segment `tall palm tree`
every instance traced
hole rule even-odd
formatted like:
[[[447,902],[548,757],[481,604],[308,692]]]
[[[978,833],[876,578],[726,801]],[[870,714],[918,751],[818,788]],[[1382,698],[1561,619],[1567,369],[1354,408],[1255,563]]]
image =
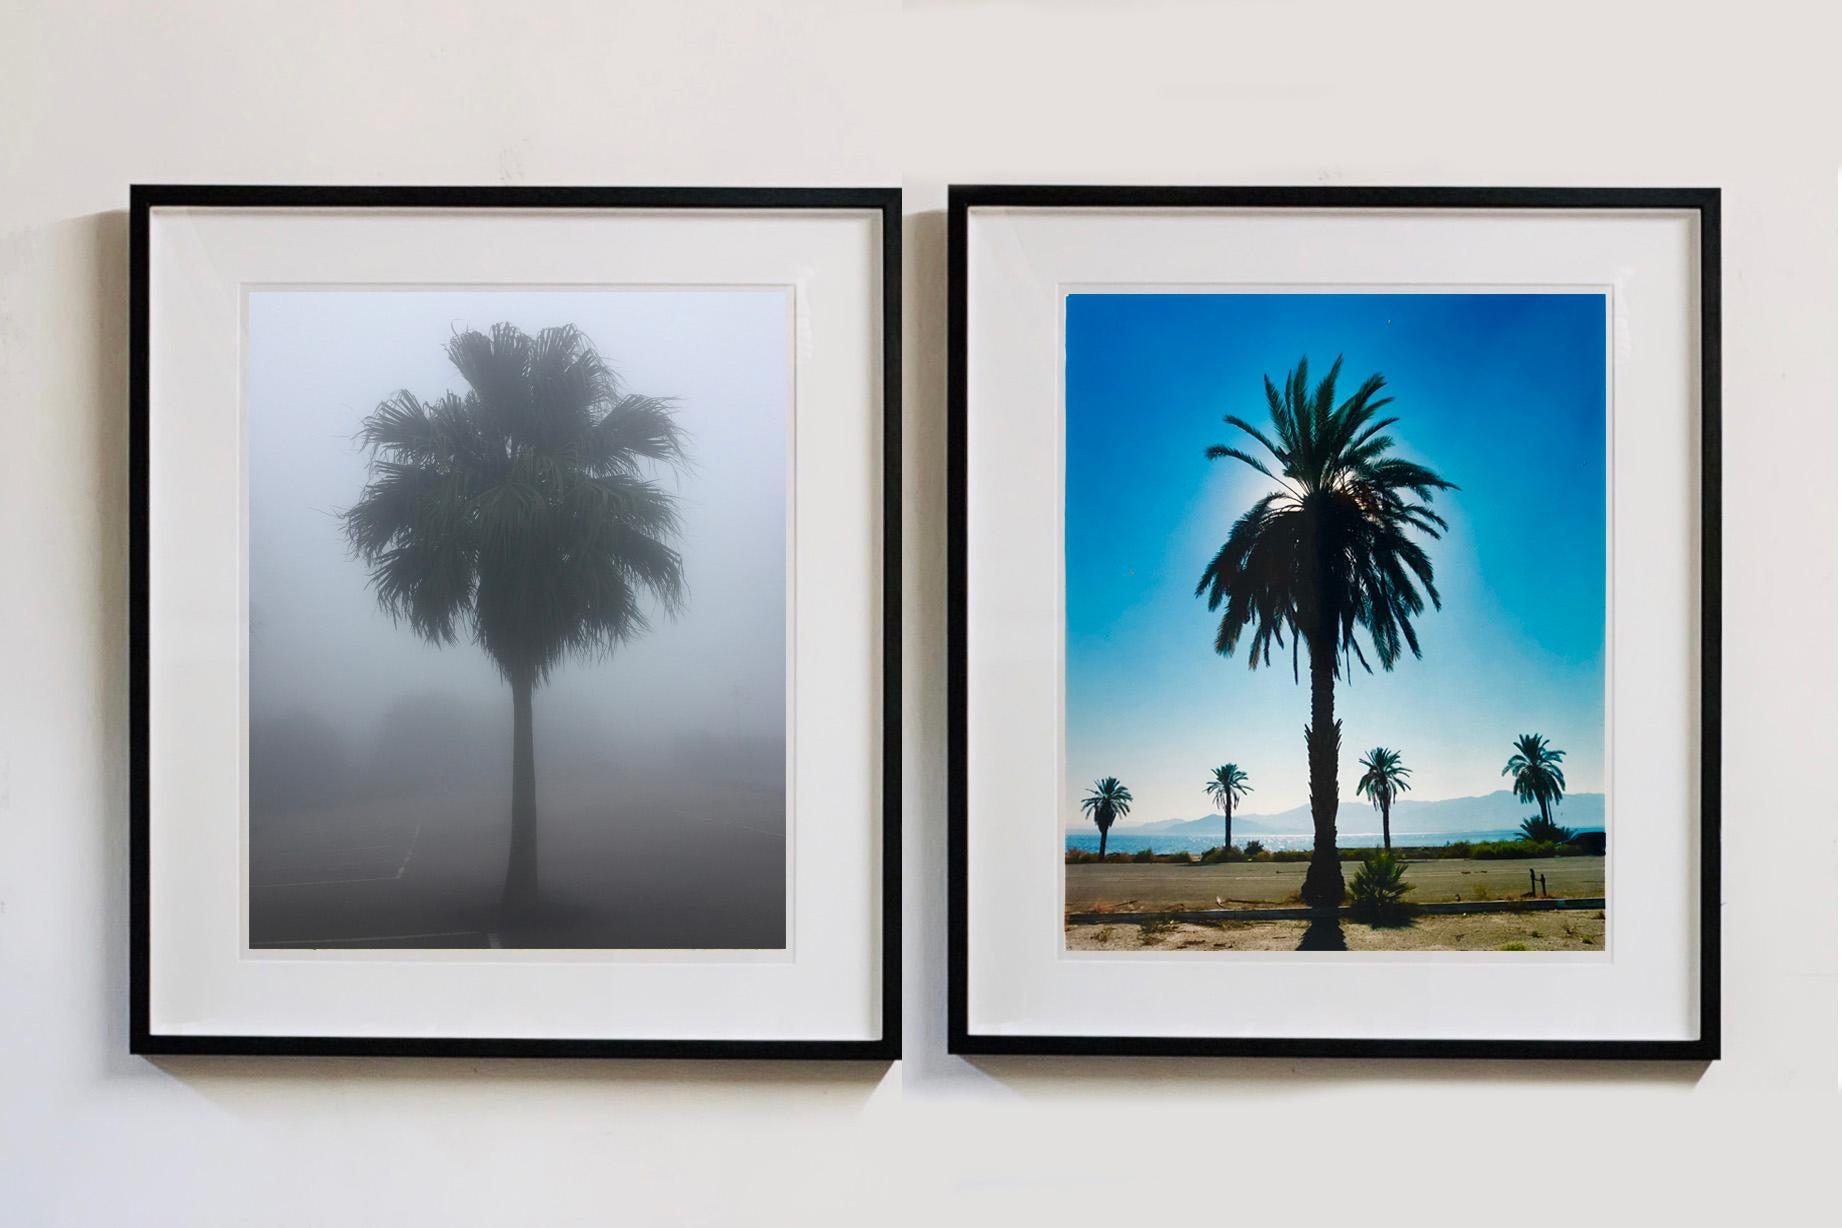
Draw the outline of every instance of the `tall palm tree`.
[[[1110,776],[1096,780],[1087,797],[1081,803],[1082,810],[1090,816],[1100,831],[1100,859],[1104,862],[1108,832],[1116,820],[1129,814],[1133,798],[1130,790],[1116,778]]]
[[[1270,664],[1271,649],[1291,639],[1295,679],[1301,640],[1308,658],[1311,715],[1305,732],[1315,847],[1301,896],[1314,907],[1336,906],[1343,896],[1343,878],[1336,851],[1337,765],[1342,730],[1334,711],[1335,682],[1349,673],[1351,658],[1371,670],[1356,631],[1365,631],[1380,667],[1391,670],[1404,648],[1417,657],[1421,652],[1413,621],[1428,600],[1439,607],[1431,560],[1414,536],[1438,539],[1446,524],[1430,507],[1437,491],[1457,488],[1429,468],[1394,455],[1395,439],[1385,431],[1399,419],[1378,414],[1392,398],[1378,397],[1385,380],[1375,373],[1340,403],[1335,392],[1342,358],[1313,390],[1302,357],[1282,390],[1264,381],[1273,436],[1232,413],[1223,420],[1258,443],[1271,460],[1223,444],[1207,448],[1209,458],[1232,457],[1250,466],[1278,486],[1241,514],[1195,587],[1221,615],[1213,644],[1218,654],[1231,655],[1247,630],[1249,668]]]
[[[1514,741],[1515,752],[1507,762],[1502,774],[1511,776],[1515,795],[1520,802],[1538,804],[1544,829],[1552,829],[1551,807],[1562,799],[1566,785],[1560,764],[1565,755],[1564,751],[1548,747],[1547,738],[1535,733],[1521,735]]]
[[[1212,770],[1209,778],[1205,785],[1205,792],[1215,805],[1222,808],[1224,813],[1224,848],[1232,847],[1232,811],[1235,801],[1244,796],[1251,790],[1247,775],[1236,764],[1226,763]]]
[[[683,462],[683,440],[668,400],[624,392],[594,346],[571,325],[546,329],[533,336],[503,324],[455,335],[446,348],[467,389],[426,402],[405,390],[384,401],[363,422],[360,438],[370,449],[368,484],[342,520],[349,544],[366,565],[381,608],[434,644],[470,639],[488,655],[513,691],[511,842],[502,902],[508,916],[526,912],[538,898],[536,793],[532,716],[533,693],[566,656],[595,657],[648,630],[647,596],[670,616],[681,608],[683,588],[675,497],[655,483],[647,470]]]
[[[1383,825],[1384,851],[1391,851],[1390,811],[1393,800],[1401,792],[1409,791],[1411,787],[1406,778],[1411,775],[1411,770],[1402,765],[1400,752],[1383,747],[1376,747],[1358,761],[1364,772],[1357,782],[1357,795],[1368,797],[1381,814]]]

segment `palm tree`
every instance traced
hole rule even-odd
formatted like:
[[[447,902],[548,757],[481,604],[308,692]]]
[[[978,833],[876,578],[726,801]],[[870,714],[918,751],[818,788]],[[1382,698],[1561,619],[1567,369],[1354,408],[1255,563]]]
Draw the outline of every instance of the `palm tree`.
[[[1109,776],[1096,780],[1089,794],[1081,803],[1082,810],[1090,816],[1100,831],[1100,860],[1104,862],[1108,832],[1116,820],[1129,814],[1133,795],[1117,778]]]
[[[478,644],[512,688],[513,712],[511,841],[501,906],[507,915],[526,913],[538,898],[536,795],[532,715],[533,693],[567,655],[591,658],[648,630],[647,595],[670,616],[681,608],[683,592],[676,499],[647,476],[648,465],[683,462],[682,437],[668,400],[624,392],[591,343],[571,326],[545,329],[533,337],[506,323],[486,332],[466,331],[452,337],[446,351],[467,389],[424,402],[406,390],[384,401],[364,421],[359,438],[370,450],[368,483],[342,523],[353,552],[370,568],[370,583],[383,610],[435,645],[466,638]]]
[[[1234,802],[1252,790],[1245,772],[1234,763],[1227,763],[1213,769],[1205,786],[1205,792],[1214,804],[1222,808],[1224,813],[1224,848],[1232,847],[1232,811]]]
[[[1395,439],[1386,432],[1399,418],[1377,416],[1391,398],[1376,396],[1385,384],[1381,374],[1370,375],[1346,401],[1335,398],[1341,357],[1313,391],[1302,357],[1282,390],[1264,381],[1273,437],[1232,413],[1223,420],[1261,445],[1274,465],[1240,448],[1217,445],[1206,449],[1210,458],[1232,457],[1252,467],[1280,488],[1261,497],[1237,520],[1195,587],[1211,611],[1222,610],[1213,645],[1222,656],[1231,655],[1249,628],[1248,666],[1270,664],[1271,649],[1291,639],[1295,679],[1301,640],[1308,656],[1311,714],[1305,731],[1315,848],[1301,896],[1314,907],[1334,907],[1343,897],[1343,878],[1336,850],[1337,766],[1342,731],[1334,710],[1335,680],[1349,674],[1352,654],[1365,670],[1372,669],[1356,633],[1365,630],[1380,667],[1391,670],[1405,648],[1418,658],[1421,649],[1412,622],[1428,600],[1439,607],[1431,560],[1413,535],[1437,539],[1446,524],[1430,507],[1436,491],[1457,488],[1429,468],[1393,455]]]
[[[1562,799],[1566,785],[1560,763],[1566,752],[1548,747],[1547,738],[1535,733],[1521,735],[1514,741],[1515,752],[1507,762],[1502,774],[1511,776],[1515,795],[1520,802],[1538,804],[1543,829],[1553,830],[1551,807]]]
[[[1365,770],[1356,785],[1357,795],[1368,797],[1381,814],[1383,824],[1384,850],[1391,851],[1391,836],[1389,822],[1391,805],[1398,793],[1408,791],[1412,788],[1405,778],[1411,775],[1411,770],[1402,766],[1400,752],[1377,746],[1358,762]]]

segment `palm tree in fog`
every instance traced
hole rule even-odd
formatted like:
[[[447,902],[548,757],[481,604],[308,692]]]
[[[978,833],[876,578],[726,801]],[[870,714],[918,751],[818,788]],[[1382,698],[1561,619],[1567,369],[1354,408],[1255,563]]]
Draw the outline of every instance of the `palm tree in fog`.
[[[1109,776],[1095,781],[1089,795],[1081,801],[1081,809],[1090,816],[1100,831],[1100,860],[1104,862],[1108,832],[1115,821],[1129,813],[1133,799],[1130,790],[1116,778]]]
[[[370,450],[368,483],[342,522],[353,551],[370,569],[370,581],[382,609],[433,644],[472,640],[490,657],[513,692],[511,844],[501,905],[508,916],[526,912],[538,899],[536,795],[532,713],[533,693],[565,658],[603,654],[649,629],[647,600],[674,616],[684,600],[676,499],[656,483],[650,471],[683,463],[683,438],[668,400],[626,392],[589,341],[571,325],[545,329],[533,337],[508,323],[458,334],[446,348],[467,389],[426,402],[405,390],[382,402],[363,422],[359,438]]]

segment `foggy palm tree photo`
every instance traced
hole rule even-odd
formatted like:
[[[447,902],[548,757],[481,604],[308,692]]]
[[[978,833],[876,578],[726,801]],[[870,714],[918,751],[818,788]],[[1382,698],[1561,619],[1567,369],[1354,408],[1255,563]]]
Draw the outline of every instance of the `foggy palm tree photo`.
[[[456,334],[446,351],[469,388],[427,403],[406,390],[381,404],[362,424],[361,439],[371,453],[370,482],[344,518],[346,533],[386,613],[433,644],[471,643],[487,654],[510,687],[513,713],[511,839],[503,900],[509,914],[529,909],[538,902],[536,782],[532,710],[534,692],[567,657],[609,652],[650,629],[648,606],[675,615],[684,597],[675,497],[659,485],[648,465],[676,465],[684,457],[684,440],[666,399],[621,391],[596,350],[570,325],[551,327],[533,337],[503,322],[486,332]]]
[[[1598,290],[1232,289],[1186,287],[1071,288],[1062,295],[1060,799],[1063,943],[1067,951],[1156,952],[1532,951],[1603,954],[1607,930],[1607,674],[1611,300]],[[1102,784],[1132,781],[1130,813],[1104,806]],[[1543,542],[1541,567],[1526,564],[1531,528]],[[1535,728],[1518,739],[1505,767],[1503,730]],[[1219,763],[1198,796],[1196,764]],[[1564,794],[1569,827],[1554,815]]]
[[[260,948],[785,949],[791,902],[787,770],[792,321],[786,290],[463,290],[253,290],[249,296],[249,945]]]

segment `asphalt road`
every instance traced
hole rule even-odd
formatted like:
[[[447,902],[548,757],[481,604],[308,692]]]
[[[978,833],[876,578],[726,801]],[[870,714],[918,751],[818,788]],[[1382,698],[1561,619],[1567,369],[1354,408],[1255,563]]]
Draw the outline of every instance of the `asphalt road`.
[[[1307,868],[1304,862],[1267,863],[1253,862],[1204,866],[1161,863],[1078,864],[1065,866],[1065,906],[1070,912],[1130,904],[1148,908],[1211,908],[1223,904],[1276,904],[1296,901]],[[1547,895],[1561,899],[1605,896],[1605,860],[1602,856],[1482,861],[1454,859],[1409,862],[1406,878],[1413,888],[1406,900],[1419,903],[1521,898],[1529,892],[1529,869],[1547,877]],[[1355,874],[1359,863],[1344,862],[1345,882]]]

